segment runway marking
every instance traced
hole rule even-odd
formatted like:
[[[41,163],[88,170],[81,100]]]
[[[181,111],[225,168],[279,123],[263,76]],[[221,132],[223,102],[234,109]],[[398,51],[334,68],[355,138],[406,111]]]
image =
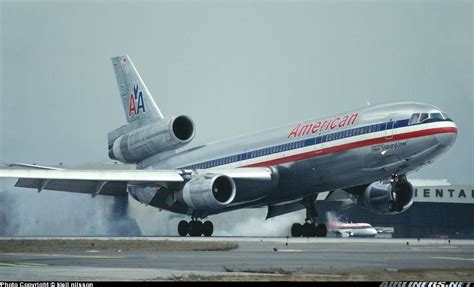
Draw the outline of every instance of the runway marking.
[[[457,249],[462,247],[460,246],[415,246],[417,247],[413,247],[412,250],[429,250],[446,249]]]
[[[25,264],[19,263],[12,263],[0,262],[0,267],[18,267],[29,268],[34,267],[47,266],[47,264],[41,264],[29,263]]]
[[[277,253],[278,252],[301,252],[304,250],[292,249],[278,249]]]
[[[474,261],[474,258],[469,258],[453,257],[429,257],[432,259],[438,259],[453,260],[457,260],[470,261]]]
[[[78,255],[80,256],[74,256],[70,258],[90,259],[122,259],[126,257],[120,256],[84,256]]]

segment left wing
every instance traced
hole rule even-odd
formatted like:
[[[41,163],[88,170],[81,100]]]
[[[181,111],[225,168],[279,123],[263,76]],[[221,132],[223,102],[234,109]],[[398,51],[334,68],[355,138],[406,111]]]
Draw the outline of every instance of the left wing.
[[[94,196],[99,194],[117,196],[127,196],[127,183],[135,183],[184,182],[179,170],[161,171],[163,170],[74,170],[34,168],[26,169],[0,169],[0,178],[19,178],[15,186],[19,187],[36,188],[40,193],[43,189],[93,194]]]
[[[168,183],[183,183],[194,174],[201,173],[212,173],[223,174],[236,179],[267,180],[271,180],[271,170],[267,168],[218,169],[212,170],[102,170],[71,170],[33,166],[14,164],[12,166],[27,166],[30,168],[8,168],[0,169],[0,178],[19,178],[15,186],[20,187],[35,188],[39,192],[44,189],[70,192],[87,193],[93,196],[98,195],[127,196],[127,184],[165,185]]]

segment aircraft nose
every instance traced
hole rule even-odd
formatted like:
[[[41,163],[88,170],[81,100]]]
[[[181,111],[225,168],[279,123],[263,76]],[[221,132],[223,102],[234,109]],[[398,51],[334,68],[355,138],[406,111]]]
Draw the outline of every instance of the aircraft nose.
[[[378,232],[377,231],[375,228],[372,228],[370,231],[370,235],[372,236],[376,236]]]
[[[446,147],[451,147],[454,143],[457,137],[457,129],[456,125],[453,125],[455,126],[450,128],[450,132],[439,134],[436,135],[437,141],[442,145]]]

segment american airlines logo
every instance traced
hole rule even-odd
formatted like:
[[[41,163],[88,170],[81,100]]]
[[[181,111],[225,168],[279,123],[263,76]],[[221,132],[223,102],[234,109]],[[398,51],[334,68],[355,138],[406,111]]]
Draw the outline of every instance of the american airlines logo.
[[[294,128],[292,130],[288,136],[288,139],[293,138],[309,135],[315,134],[319,132],[323,132],[333,130],[350,126],[354,125],[360,113],[354,113],[350,115],[338,116],[329,119],[323,120],[308,124],[299,124]]]
[[[131,117],[140,114],[140,111],[145,112],[145,108],[142,91],[139,91],[138,86],[136,83],[133,88],[133,93],[130,94],[129,103],[129,109],[128,116]]]

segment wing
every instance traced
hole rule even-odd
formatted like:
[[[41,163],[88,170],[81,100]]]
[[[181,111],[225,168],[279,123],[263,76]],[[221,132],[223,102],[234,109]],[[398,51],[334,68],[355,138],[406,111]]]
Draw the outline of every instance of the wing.
[[[261,168],[225,169],[188,171],[184,170],[82,170],[52,169],[41,165],[41,169],[35,166],[30,168],[8,168],[0,169],[0,178],[19,178],[15,186],[19,187],[34,188],[39,192],[43,190],[53,190],[91,194],[93,196],[100,194],[114,196],[127,196],[127,184],[166,185],[170,183],[183,183],[191,176],[196,173],[215,173],[224,174],[230,177],[238,179],[271,180],[271,169]],[[19,166],[17,163],[9,166]],[[27,166],[22,164],[22,167]]]
[[[183,178],[178,170],[163,171],[161,170],[70,170],[30,168],[28,169],[0,169],[0,178],[19,178],[15,186],[19,187],[34,188],[39,192],[45,189],[50,190],[65,191],[91,194],[94,196],[98,194],[117,196],[127,196],[127,183],[134,183],[138,184],[149,183],[172,182],[184,182]]]

